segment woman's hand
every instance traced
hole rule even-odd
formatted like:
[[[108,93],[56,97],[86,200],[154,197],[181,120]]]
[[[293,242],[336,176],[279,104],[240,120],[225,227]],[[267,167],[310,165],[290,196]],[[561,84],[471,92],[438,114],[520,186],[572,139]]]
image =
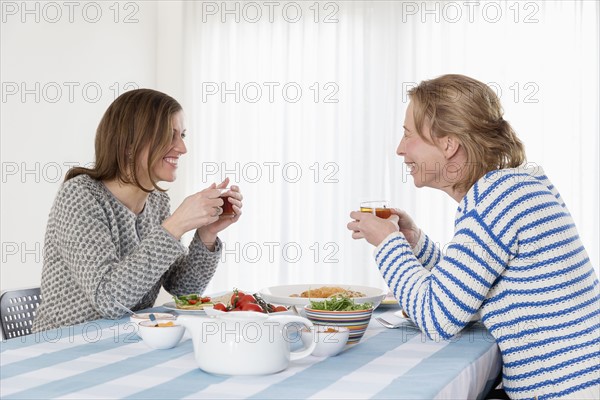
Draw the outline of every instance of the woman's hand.
[[[198,228],[197,232],[202,242],[206,245],[209,250],[213,250],[217,235],[221,231],[225,229],[232,224],[238,221],[242,213],[241,209],[243,205],[242,201],[243,197],[238,186],[233,185],[224,195],[228,197],[228,199],[232,206],[235,215],[222,215],[222,209],[220,210],[218,218],[210,223]],[[226,188],[229,183],[229,178],[227,178],[215,188],[220,189]]]
[[[379,218],[372,214],[354,211],[349,216],[355,220],[346,225],[349,230],[353,231],[352,236],[355,239],[365,238],[372,245],[377,246],[392,232],[401,231],[411,247],[414,247],[418,242],[421,232],[412,219],[405,211],[398,209],[391,209],[393,215],[386,219]]]
[[[398,216],[398,226],[399,230],[405,237],[412,248],[418,243],[420,237],[421,231],[416,225],[411,217],[405,211],[398,209],[391,209],[393,215]]]
[[[223,201],[220,197],[222,187],[226,187],[228,180],[227,178],[222,184],[218,186],[214,183],[207,188],[186,198],[170,217],[163,222],[163,227],[177,239],[179,240],[184,233],[194,229],[198,229],[215,223],[219,221],[219,217],[222,212]],[[216,233],[212,241],[212,244],[216,239]]]
[[[347,228],[352,231],[352,238],[357,239],[365,239],[372,245],[377,246],[391,233],[399,231],[398,221],[398,217],[395,213],[386,219],[383,219],[369,213],[365,213],[357,211],[352,211],[349,216],[354,220],[347,224]]]

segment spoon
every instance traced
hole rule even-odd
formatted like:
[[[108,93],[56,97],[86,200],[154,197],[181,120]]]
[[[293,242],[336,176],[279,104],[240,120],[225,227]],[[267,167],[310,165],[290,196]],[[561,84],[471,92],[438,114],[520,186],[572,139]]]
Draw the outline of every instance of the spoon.
[[[114,302],[123,309],[127,311],[130,315],[135,315],[135,312],[130,309],[122,304],[117,300],[113,297]],[[158,322],[154,314],[150,312],[149,317],[150,321],[152,321],[153,322],[155,327],[158,326]]]
[[[122,304],[113,297],[114,302],[120,307],[124,310],[126,310],[130,315],[134,315],[136,313],[130,309]]]

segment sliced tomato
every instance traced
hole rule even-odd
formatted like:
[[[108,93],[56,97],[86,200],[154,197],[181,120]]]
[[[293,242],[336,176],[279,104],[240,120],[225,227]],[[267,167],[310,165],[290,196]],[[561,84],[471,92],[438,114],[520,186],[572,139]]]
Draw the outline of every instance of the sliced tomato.
[[[226,312],[228,311],[226,306],[222,303],[216,303],[213,307],[213,309]]]
[[[206,303],[211,301],[211,298],[207,296],[208,297],[203,297],[200,299],[201,303]]]
[[[280,305],[279,305],[277,306],[273,306],[273,312],[284,312],[289,310],[284,306]]]
[[[188,303],[192,305],[196,304],[199,301],[196,299],[188,299]]]

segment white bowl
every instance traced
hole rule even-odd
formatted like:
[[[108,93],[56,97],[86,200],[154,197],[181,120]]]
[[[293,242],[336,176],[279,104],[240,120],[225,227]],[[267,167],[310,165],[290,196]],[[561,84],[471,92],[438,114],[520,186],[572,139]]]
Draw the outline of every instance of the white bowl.
[[[170,320],[175,321],[177,317],[172,314],[168,313],[157,312],[153,313],[146,312],[148,313],[136,313],[130,316],[130,322],[137,324],[143,321],[149,321],[150,319],[150,314],[154,314],[155,318],[158,320]]]
[[[353,297],[355,303],[364,303],[368,302],[372,304],[374,309],[377,307],[386,296],[388,290],[372,287],[357,285],[334,284],[331,283],[327,284],[300,284],[276,286],[265,288],[260,290],[260,294],[264,300],[274,304],[279,304],[289,306],[300,306],[299,309],[301,309],[312,301],[322,301],[325,299],[318,298],[289,297],[293,294],[299,294],[310,289],[314,289],[326,286],[332,286],[341,287],[345,289],[364,293],[367,297]]]
[[[184,327],[180,325],[167,326],[163,327],[159,326],[154,326],[158,323],[163,323],[172,322],[174,321],[161,320],[157,320],[156,323],[151,321],[143,321],[138,324],[139,329],[138,334],[147,346],[154,349],[169,349],[175,347],[180,341],[185,331]]]
[[[322,357],[327,357],[334,356],[341,352],[347,343],[350,332],[348,328],[342,327],[337,327],[319,326],[315,325],[314,328],[316,333],[315,338],[317,344],[312,353],[313,356]],[[313,339],[311,332],[305,329],[301,330],[302,340],[305,346],[308,346]],[[336,332],[328,332],[333,330]]]

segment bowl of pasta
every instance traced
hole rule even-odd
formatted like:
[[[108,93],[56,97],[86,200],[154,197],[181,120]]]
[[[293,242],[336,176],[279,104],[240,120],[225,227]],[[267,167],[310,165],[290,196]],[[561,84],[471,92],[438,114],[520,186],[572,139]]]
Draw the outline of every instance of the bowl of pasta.
[[[259,291],[260,294],[266,301],[287,306],[297,306],[297,308],[303,310],[304,306],[309,305],[311,301],[322,301],[328,298],[341,295],[351,299],[357,304],[370,303],[374,309],[378,306],[385,297],[389,289],[350,284],[294,284],[292,285],[283,285],[264,288]]]

